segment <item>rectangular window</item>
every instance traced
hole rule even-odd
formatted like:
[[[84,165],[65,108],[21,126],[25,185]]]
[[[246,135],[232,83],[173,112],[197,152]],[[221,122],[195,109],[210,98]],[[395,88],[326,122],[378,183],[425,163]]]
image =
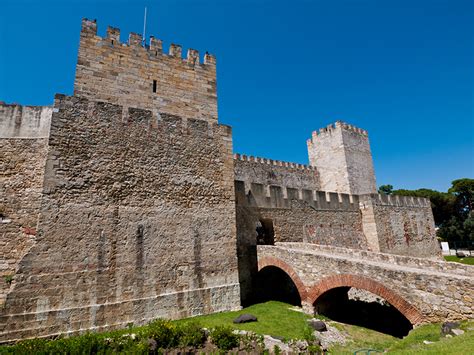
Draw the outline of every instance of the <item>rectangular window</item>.
[[[157,81],[155,80],[153,80],[153,93],[156,93],[157,89]]]

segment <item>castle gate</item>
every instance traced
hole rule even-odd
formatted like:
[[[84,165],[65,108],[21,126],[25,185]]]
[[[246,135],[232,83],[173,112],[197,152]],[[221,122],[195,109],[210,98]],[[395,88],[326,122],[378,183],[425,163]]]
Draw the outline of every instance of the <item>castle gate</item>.
[[[303,308],[309,312],[315,312],[315,307],[325,294],[334,290],[354,288],[367,291],[382,298],[399,312],[414,326],[425,323],[451,320],[468,319],[474,317],[474,305],[472,297],[474,290],[473,268],[469,266],[433,260],[328,246],[303,243],[277,243],[273,246],[257,245],[258,265],[259,272],[270,266],[283,270],[292,280],[298,291]]]

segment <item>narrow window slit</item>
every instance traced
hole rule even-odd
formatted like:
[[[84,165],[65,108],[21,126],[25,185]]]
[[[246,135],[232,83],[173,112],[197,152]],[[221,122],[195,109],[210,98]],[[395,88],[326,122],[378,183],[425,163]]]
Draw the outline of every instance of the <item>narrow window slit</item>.
[[[153,93],[156,93],[157,91],[157,81],[155,80],[153,80]]]

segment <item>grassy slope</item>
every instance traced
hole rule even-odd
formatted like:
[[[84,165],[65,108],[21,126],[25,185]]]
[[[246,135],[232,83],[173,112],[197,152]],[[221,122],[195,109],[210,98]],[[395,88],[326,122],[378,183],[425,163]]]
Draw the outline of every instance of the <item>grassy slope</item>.
[[[408,336],[402,339],[396,338],[357,326],[341,325],[352,340],[344,346],[335,346],[331,349],[331,353],[336,354],[352,354],[357,350],[367,348],[382,351],[386,351],[391,354],[468,354],[474,347],[474,331],[467,328],[474,328],[474,321],[463,323],[462,327],[466,332],[465,334],[451,338],[445,338],[440,336],[440,324],[432,324],[423,326],[412,330]],[[433,344],[423,344],[424,340],[433,342]]]
[[[207,328],[211,328],[220,325],[225,325],[230,326],[236,329],[251,331],[257,333],[283,337],[286,339],[303,339],[308,327],[306,320],[310,318],[309,316],[297,311],[290,310],[290,305],[284,303],[273,301],[254,305],[239,311],[218,313],[204,316],[200,316],[177,321],[178,323],[182,322],[197,321],[203,326]],[[243,324],[233,324],[233,320],[239,315],[244,313],[248,313],[252,314],[258,318],[258,322],[247,323]]]
[[[451,262],[457,262],[469,265],[474,265],[474,257],[472,257],[458,258],[457,256],[451,255],[453,256],[444,256],[445,260]]]
[[[400,339],[361,327],[337,323],[333,323],[337,328],[345,332],[349,341],[345,346],[335,346],[329,350],[333,354],[352,354],[357,350],[366,348],[375,349],[381,351],[387,350],[391,354],[466,354],[474,348],[474,321],[463,323],[462,328],[467,332],[463,335],[451,338],[440,338],[440,324],[426,325],[412,330],[406,338]],[[226,325],[237,329],[253,331],[257,333],[283,337],[287,339],[304,339],[307,329],[306,321],[310,316],[289,309],[290,305],[279,302],[272,301],[255,305],[236,312],[226,312],[180,320],[175,322],[184,322],[197,321],[205,327],[210,328],[220,325]],[[232,320],[242,313],[250,313],[258,317],[258,322],[243,324],[233,324]],[[434,344],[423,344],[424,340],[432,341]]]

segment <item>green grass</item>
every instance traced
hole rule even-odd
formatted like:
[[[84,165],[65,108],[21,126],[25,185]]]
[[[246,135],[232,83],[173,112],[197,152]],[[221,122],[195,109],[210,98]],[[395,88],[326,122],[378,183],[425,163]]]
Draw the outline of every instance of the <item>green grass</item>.
[[[453,262],[457,262],[469,265],[474,265],[474,257],[457,258],[459,257],[452,255],[454,256],[444,256],[444,258],[446,261]]]
[[[309,327],[306,320],[311,316],[293,310],[291,305],[280,302],[271,301],[265,303],[253,305],[240,311],[219,313],[173,321],[158,321],[145,326],[104,333],[95,333],[69,338],[50,341],[39,339],[23,342],[11,347],[4,346],[0,348],[0,353],[10,354],[55,353],[66,353],[66,348],[75,353],[88,353],[88,349],[100,346],[110,352],[117,353],[148,353],[146,340],[151,336],[155,339],[161,339],[159,344],[165,344],[167,337],[171,339],[166,329],[170,330],[183,329],[184,325],[191,323],[198,322],[200,326],[210,329],[219,326],[226,326],[236,329],[250,331],[260,334],[266,334],[287,339],[307,339]],[[325,321],[345,334],[347,341],[346,345],[336,345],[329,349],[330,354],[352,354],[359,349],[372,349],[392,354],[474,354],[474,320],[462,322],[461,327],[466,334],[449,338],[441,337],[440,330],[440,324],[432,324],[421,326],[413,330],[405,338],[400,339],[361,327],[334,322],[327,320]],[[258,322],[242,324],[233,324],[233,319],[243,313],[250,313],[258,317]],[[125,333],[132,333],[137,334],[137,339],[134,343],[128,338],[122,338]],[[104,344],[104,338],[113,339],[110,343]],[[424,339],[433,342],[432,344],[423,344]]]
[[[304,339],[308,332],[309,327],[306,321],[311,316],[295,311],[289,309],[293,306],[281,302],[273,301],[254,305],[239,311],[218,313],[209,315],[194,317],[176,321],[178,323],[193,321],[197,321],[203,326],[207,328],[212,328],[219,325],[225,325],[230,326],[235,329],[250,331],[260,334],[282,337],[286,339]],[[248,313],[252,314],[258,318],[258,322],[239,324],[233,324],[233,319],[244,313]]]
[[[461,328],[465,330],[465,334],[451,338],[441,337],[439,324],[430,324],[419,327],[411,331],[405,338],[401,339],[360,327],[348,325],[343,325],[350,341],[345,346],[335,346],[330,349],[330,354],[353,354],[356,350],[363,349],[373,349],[391,354],[467,354],[474,349],[474,331],[467,328],[474,328],[474,321],[463,322]],[[423,344],[424,340],[434,342],[431,344]]]
[[[411,331],[405,338],[401,339],[361,327],[339,323],[331,322],[331,325],[344,332],[347,336],[348,342],[343,346],[335,346],[329,349],[331,354],[351,354],[360,349],[374,349],[392,354],[466,354],[474,348],[474,330],[467,330],[474,327],[474,321],[462,322],[462,328],[467,332],[463,335],[451,338],[445,338],[440,335],[440,324],[430,324],[419,327]],[[286,339],[304,339],[308,328],[306,321],[311,316],[290,310],[291,306],[282,302],[272,301],[255,305],[236,312],[227,312],[195,317],[176,321],[177,323],[188,322],[196,320],[206,328],[212,328],[219,325],[226,325],[237,329],[251,331],[260,334],[265,334],[282,337]],[[244,313],[250,313],[258,317],[258,322],[242,324],[232,324],[233,319]],[[423,344],[424,340],[432,341],[434,344]]]

